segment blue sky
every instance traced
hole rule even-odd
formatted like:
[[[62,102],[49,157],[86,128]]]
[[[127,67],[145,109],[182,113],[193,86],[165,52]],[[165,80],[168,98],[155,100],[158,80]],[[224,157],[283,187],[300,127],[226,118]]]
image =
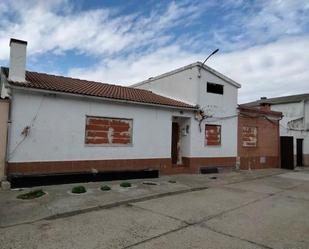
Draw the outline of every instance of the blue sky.
[[[8,44],[10,37],[28,40],[27,70],[59,74],[117,84],[128,85],[185,65],[202,60],[217,47],[221,51],[209,60],[208,65],[242,84],[239,97],[240,103],[252,100],[264,96],[268,97],[309,92],[309,16],[309,2],[305,0],[261,0],[257,1],[243,0],[208,0],[158,1],[122,0],[90,1],[48,0],[8,1],[0,1],[0,65],[8,65],[9,48]]]

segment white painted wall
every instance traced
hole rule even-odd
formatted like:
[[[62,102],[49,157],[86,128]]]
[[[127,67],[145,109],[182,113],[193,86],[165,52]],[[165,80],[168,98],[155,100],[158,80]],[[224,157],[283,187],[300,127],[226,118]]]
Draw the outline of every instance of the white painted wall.
[[[283,118],[280,122],[280,136],[293,136],[294,138],[294,155],[296,155],[296,138],[300,138],[304,139],[303,144],[303,153],[309,155],[309,130],[305,131],[307,127],[306,128],[306,123],[308,123],[309,121],[309,105],[308,101],[306,102],[291,103],[271,105],[271,109],[274,111],[278,111],[282,112],[284,116]],[[299,127],[300,131],[294,130],[290,130],[288,127],[288,122],[295,119],[299,119],[297,118],[302,118],[302,125]]]
[[[151,81],[147,82],[144,84],[137,86],[137,88],[149,90],[161,95],[166,96],[193,104],[196,104],[198,97],[198,90],[197,71],[197,67],[193,67],[190,69],[186,69],[177,73],[170,75],[166,77],[160,77]]]
[[[307,100],[307,102],[306,100],[304,104],[305,114],[305,125],[304,123],[305,127],[306,131],[307,129],[305,137],[303,144],[304,148],[303,147],[304,151],[304,154],[307,154],[307,157],[309,157],[309,100]],[[307,158],[307,164],[309,163]]]
[[[202,122],[202,132],[199,131],[198,121],[191,119],[191,130],[192,130],[190,146],[190,156],[195,157],[235,157],[237,154],[237,104],[238,88],[212,73],[203,69],[201,69],[199,78],[199,70],[197,66],[163,77],[156,77],[152,80],[136,86],[138,88],[147,89],[159,94],[182,100],[195,105],[197,104],[201,106],[207,113],[211,114],[214,118],[207,120],[207,123],[222,125],[221,136],[222,141],[221,146],[204,146],[205,132],[205,126],[206,122]],[[224,95],[209,93],[206,91],[207,82],[210,82],[224,85]]]
[[[182,123],[183,129],[186,125],[190,126],[189,134],[182,137],[181,156],[190,157],[237,157],[237,119],[236,115],[237,101],[237,88],[212,73],[202,70],[200,77],[198,67],[193,67],[167,77],[160,78],[153,82],[138,87],[153,90],[151,91],[202,106],[204,110],[212,114],[213,118],[203,121],[200,132],[198,121],[194,117],[194,113],[189,111],[182,112],[165,108],[148,107],[143,105],[119,104],[85,98],[54,95],[45,97],[41,94],[28,91],[14,90],[12,101],[12,120],[9,149],[9,162],[20,162],[66,160],[130,159],[147,158],[171,158],[171,133],[173,117],[187,117]],[[86,115],[133,119],[133,146],[106,146],[98,147],[84,145]],[[221,146],[205,146],[205,123],[221,125]],[[206,93],[206,85],[207,81],[224,85],[224,95]],[[28,125],[32,126],[30,134],[22,143],[21,131]]]
[[[25,42],[21,42],[13,40],[11,40],[10,45],[10,64],[9,69],[10,67],[9,74],[9,79],[13,81],[24,82],[25,80],[26,59],[26,55],[27,43]]]
[[[53,161],[54,160],[85,160],[108,159],[126,159],[149,158],[170,158],[171,154],[171,133],[172,111],[166,108],[160,108],[148,107],[140,105],[124,104],[118,104],[107,102],[90,100],[86,98],[55,96],[45,96],[28,91],[14,90],[12,102],[12,119],[9,150],[10,156],[9,162]],[[85,130],[85,123],[86,115],[127,118],[133,119],[133,146],[93,147],[85,146],[84,142]],[[31,124],[33,123],[29,136],[22,142],[23,137],[21,133],[24,127]],[[37,119],[33,120],[37,113]]]

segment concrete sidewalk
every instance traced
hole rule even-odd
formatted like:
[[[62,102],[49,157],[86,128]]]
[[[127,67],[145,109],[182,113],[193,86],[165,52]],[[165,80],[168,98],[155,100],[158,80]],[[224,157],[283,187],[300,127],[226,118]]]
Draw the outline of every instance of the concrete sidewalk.
[[[150,196],[149,189],[147,200],[142,200],[142,190],[159,186],[139,186],[140,180],[132,181],[137,186],[124,191],[113,181],[114,192],[129,197],[135,201],[127,201],[125,205],[117,205],[110,208],[101,208],[87,212],[67,213],[67,218],[61,215],[27,223],[0,228],[0,248],[29,249],[77,249],[81,248],[94,249],[102,248],[119,249],[131,248],[135,249],[142,248],[156,249],[160,248],[173,249],[194,249],[198,248],[221,249],[309,249],[309,232],[309,170],[299,172],[266,170],[262,171],[231,173],[219,175],[218,180],[213,180],[206,176],[181,175],[173,177],[178,182],[174,185],[168,183],[168,177],[156,180],[161,183],[159,189],[169,187],[170,193],[162,197]],[[95,185],[88,184],[93,187],[89,196],[95,194],[105,201],[105,193],[96,192]],[[197,186],[209,186],[205,189],[197,190]],[[67,184],[62,190],[69,189]],[[55,195],[51,191],[49,195]],[[141,197],[141,201],[136,200]],[[175,191],[184,191],[181,193]]]
[[[28,223],[44,219],[59,217],[69,216],[85,212],[118,206],[128,203],[132,203],[151,199],[209,188],[209,187],[222,186],[234,183],[248,181],[255,179],[286,173],[287,171],[280,169],[266,169],[268,170],[244,171],[232,172],[209,175],[193,175],[189,174],[169,176],[164,176],[157,179],[144,179],[128,180],[134,185],[130,188],[126,189],[119,186],[121,181],[102,182],[78,184],[70,184],[49,186],[41,187],[48,194],[40,198],[32,200],[22,200],[16,199],[17,195],[30,191],[32,188],[18,190],[4,191],[0,191],[0,227],[5,227],[19,224]],[[84,185],[87,189],[87,193],[79,195],[74,195],[70,193],[71,188],[77,185]],[[110,186],[113,190],[104,192],[99,189],[99,187],[106,184]],[[153,181],[159,185],[144,185],[143,181]],[[176,181],[176,183],[169,183],[171,179]],[[32,189],[39,189],[37,187]],[[216,179],[211,178],[216,177]]]

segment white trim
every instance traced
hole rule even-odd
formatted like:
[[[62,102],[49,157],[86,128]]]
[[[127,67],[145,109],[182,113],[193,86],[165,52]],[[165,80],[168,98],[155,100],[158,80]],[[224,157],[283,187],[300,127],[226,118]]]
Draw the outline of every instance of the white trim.
[[[137,87],[158,79],[166,77],[180,72],[189,69],[193,69],[191,68],[198,66],[196,67],[202,68],[207,71],[213,74],[227,82],[236,87],[239,88],[241,87],[241,84],[240,84],[226,76],[217,71],[210,67],[204,64],[204,65],[200,62],[196,62],[177,69],[171,71],[148,79],[134,84],[129,87]]]

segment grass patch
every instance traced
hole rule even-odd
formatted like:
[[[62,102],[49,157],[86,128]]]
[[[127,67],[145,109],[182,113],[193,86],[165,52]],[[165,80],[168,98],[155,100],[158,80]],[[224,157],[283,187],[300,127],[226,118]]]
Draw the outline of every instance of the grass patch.
[[[37,189],[39,190],[34,190],[27,193],[18,195],[17,197],[18,199],[22,199],[25,200],[38,198],[46,194],[42,189]]]
[[[130,182],[123,182],[119,184],[121,185],[119,186],[126,188],[131,187],[132,186]]]
[[[86,192],[86,188],[83,186],[76,186],[74,187],[73,187],[71,192],[75,194],[79,194],[84,193]]]
[[[112,189],[107,185],[103,185],[103,187],[102,185],[100,189],[103,191],[108,191]]]
[[[176,180],[170,180],[167,182],[172,183],[176,183]]]

